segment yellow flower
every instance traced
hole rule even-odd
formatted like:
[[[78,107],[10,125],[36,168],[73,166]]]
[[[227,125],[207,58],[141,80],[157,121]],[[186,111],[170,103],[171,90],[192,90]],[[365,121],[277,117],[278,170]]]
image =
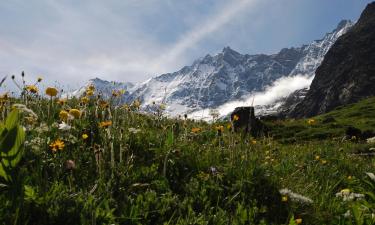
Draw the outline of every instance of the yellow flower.
[[[87,90],[86,92],[86,96],[92,96],[94,93],[95,92],[91,90]]]
[[[321,162],[323,165],[327,163],[327,160],[321,160]]]
[[[339,192],[342,193],[344,195],[349,195],[350,193],[350,189],[346,188],[347,189],[343,189]]]
[[[349,180],[353,179],[351,178],[353,177],[349,175],[347,178]]]
[[[314,119],[310,119],[306,122],[310,125],[316,124],[315,123],[316,121]]]
[[[238,115],[234,115],[233,117],[233,121],[235,121],[239,120],[239,116]]]
[[[104,121],[99,123],[99,127],[104,128],[106,128],[112,125],[112,121]]]
[[[61,110],[59,114],[60,119],[63,121],[67,121],[69,113],[67,111],[63,110]]]
[[[224,126],[220,125],[221,126],[216,126],[216,128],[215,129],[219,132],[224,132]]]
[[[67,99],[58,99],[57,102],[57,104],[62,105],[64,105],[67,101]]]
[[[81,115],[81,114],[80,110],[76,109],[70,109],[69,114],[73,115],[77,120]]]
[[[93,91],[94,93],[95,89],[95,86],[92,84],[90,85],[85,89],[88,91]]]
[[[281,202],[282,201],[283,202],[287,202],[288,200],[288,196],[282,196]]]
[[[82,103],[87,104],[89,102],[89,98],[87,97],[82,97],[81,100]]]
[[[105,102],[107,101],[101,100],[100,99],[99,104],[101,108],[105,108],[109,106],[109,103]]]
[[[123,107],[126,111],[130,111],[130,108],[128,104],[124,104]]]
[[[164,104],[162,104],[159,106],[160,110],[165,110],[166,109],[166,105]]]
[[[258,142],[256,140],[252,140],[251,142],[252,144],[256,144]]]
[[[316,155],[315,158],[315,160],[320,160],[320,156],[318,155]]]
[[[89,136],[88,135],[84,133],[83,135],[82,133],[82,137],[85,141]]]
[[[132,105],[134,108],[138,110],[139,109],[141,104],[139,100],[135,100]]]
[[[228,130],[232,129],[231,128],[231,124],[228,124],[227,127]]]
[[[295,223],[297,224],[301,224],[302,223],[302,219],[301,218],[297,218],[296,220],[295,218]]]
[[[63,150],[63,149],[65,146],[64,142],[59,139],[58,139],[54,141],[49,145],[53,153],[56,153],[58,149],[59,150]]]
[[[34,85],[27,85],[26,88],[26,90],[30,92],[35,94],[38,93],[38,88]]]
[[[56,88],[52,87],[47,87],[46,91],[45,91],[47,95],[51,96],[52,97],[56,96],[58,92],[58,90]]]
[[[5,94],[0,95],[0,101],[7,101],[9,97],[9,94],[7,93],[3,93]]]
[[[197,127],[193,128],[192,127],[191,132],[196,133],[200,132],[201,130],[201,128],[195,128]]]

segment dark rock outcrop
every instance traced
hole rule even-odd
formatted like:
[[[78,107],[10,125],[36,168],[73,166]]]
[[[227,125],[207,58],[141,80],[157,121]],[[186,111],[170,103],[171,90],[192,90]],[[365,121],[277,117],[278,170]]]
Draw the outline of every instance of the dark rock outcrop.
[[[327,112],[338,106],[356,102],[364,98],[371,96],[375,96],[375,2],[367,5],[366,9],[362,13],[357,23],[345,34],[340,37],[334,44],[325,56],[323,61],[316,71],[316,75],[304,100],[298,104],[289,114],[290,117],[308,117]]]
[[[246,133],[248,133],[254,137],[257,137],[265,134],[266,130],[265,126],[259,119],[255,117],[254,108],[255,107],[238,107],[232,112],[231,117],[231,121],[233,121],[233,128],[235,132],[238,132],[243,131]]]

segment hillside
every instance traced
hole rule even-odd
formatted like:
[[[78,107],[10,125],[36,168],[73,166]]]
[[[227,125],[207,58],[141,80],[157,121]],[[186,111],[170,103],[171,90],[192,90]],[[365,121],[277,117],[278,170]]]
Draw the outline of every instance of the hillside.
[[[26,93],[26,98],[16,99],[2,96],[1,133],[0,204],[0,216],[5,224],[51,224],[235,224],[351,224],[373,224],[375,200],[371,197],[375,187],[374,170],[374,157],[357,154],[371,151],[375,145],[356,139],[341,140],[345,126],[353,125],[363,129],[374,128],[374,98],[314,118],[315,122],[308,124],[308,120],[293,120],[269,122],[270,135],[256,139],[241,133],[233,133],[230,122],[209,124],[184,118],[170,120],[164,116],[163,108],[156,108],[153,114],[143,114],[139,112],[140,105],[138,101],[119,107],[113,104],[119,96],[113,96],[110,101],[99,100],[96,92],[88,98],[72,99],[65,102],[54,97],[58,91],[51,88],[47,92],[52,96],[48,99],[40,98],[34,88]],[[336,126],[334,121],[323,121],[335,115]],[[331,134],[322,136],[320,132],[327,132]],[[92,86],[89,91],[96,91]]]

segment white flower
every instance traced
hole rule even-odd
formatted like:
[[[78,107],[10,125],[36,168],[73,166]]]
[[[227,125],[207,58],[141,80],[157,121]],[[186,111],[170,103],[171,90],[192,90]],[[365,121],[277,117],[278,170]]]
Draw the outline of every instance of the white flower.
[[[372,137],[367,139],[367,143],[375,143],[375,137]]]
[[[337,197],[340,197],[344,200],[342,201],[346,201],[359,200],[364,198],[364,195],[362,194],[351,192],[350,189],[344,189],[334,195]]]
[[[375,182],[375,177],[374,173],[366,172],[366,173],[369,177],[371,180]]]
[[[64,122],[63,121],[60,125],[59,123],[59,129],[62,130],[67,131],[65,130],[70,130],[71,128],[71,126],[70,126]]]
[[[17,109],[21,111],[25,112],[37,119],[38,117],[36,113],[30,109],[25,106],[26,105],[20,104],[14,104],[13,103],[12,108]]]
[[[295,193],[290,190],[285,188],[286,189],[283,189],[279,190],[280,194],[285,195],[287,195],[292,201],[302,203],[309,204],[313,203],[313,200],[307,197],[301,195],[297,193]]]
[[[140,129],[133,128],[129,128],[128,131],[134,134],[135,134],[141,131]]]

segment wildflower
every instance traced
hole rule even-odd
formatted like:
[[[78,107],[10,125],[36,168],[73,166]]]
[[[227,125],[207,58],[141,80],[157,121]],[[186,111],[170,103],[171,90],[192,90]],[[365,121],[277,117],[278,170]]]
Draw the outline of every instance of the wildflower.
[[[375,137],[370,138],[366,139],[367,143],[371,144],[369,143],[375,143]]]
[[[57,126],[60,128],[58,129],[62,130],[67,131],[65,130],[70,130],[71,128],[71,126],[70,126],[64,122],[63,122]]]
[[[53,153],[55,153],[59,150],[63,150],[63,149],[65,146],[64,142],[59,139],[58,139],[54,141],[49,145]]]
[[[89,98],[85,96],[86,97],[82,97],[81,100],[81,101],[83,104],[87,104],[89,102]]]
[[[310,119],[306,122],[310,125],[314,125],[316,121],[314,119]]]
[[[224,132],[224,128],[221,124],[220,126],[216,126],[215,130],[216,129],[218,132],[222,132],[220,133]]]
[[[283,202],[287,202],[288,200],[288,196],[285,195],[284,197],[283,195],[281,201]]]
[[[133,128],[129,128],[128,131],[134,134],[135,134],[141,131],[140,129]]]
[[[191,132],[194,133],[199,133],[201,130],[201,128],[197,128],[195,127],[191,129]]]
[[[37,82],[41,82],[42,81],[42,77],[38,77],[37,80]]]
[[[255,145],[257,142],[256,140],[252,140],[251,143]]]
[[[94,95],[94,91],[90,90],[87,90],[86,92],[86,96],[90,96]]]
[[[57,104],[62,105],[66,104],[67,100],[68,99],[58,99],[57,102]]]
[[[352,176],[348,176],[347,179],[350,180],[352,179]]]
[[[135,100],[132,104],[132,105],[135,109],[139,110],[141,104],[139,100]]]
[[[320,156],[318,155],[316,155],[315,158],[315,160],[320,160]]]
[[[295,193],[288,189],[282,189],[278,191],[281,192],[279,193],[285,196],[287,196],[293,201],[298,202],[306,204],[310,204],[314,202],[309,198],[301,195],[297,193]]]
[[[295,218],[295,223],[297,224],[301,224],[302,223],[302,219],[301,218],[297,218],[296,220]]]
[[[25,105],[21,104],[13,104],[12,107],[12,109],[16,109],[29,114],[31,116],[37,119],[38,117],[36,113],[32,110],[26,107]]]
[[[57,95],[58,91],[56,88],[52,87],[47,87],[46,91],[45,92],[48,96],[53,97]]]
[[[164,104],[160,104],[159,108],[161,109],[159,110],[165,110],[166,109],[166,105]]]
[[[69,113],[67,111],[63,110],[61,110],[59,114],[60,119],[63,121],[67,121]]]
[[[83,135],[82,133],[82,139],[85,140],[89,137],[88,135],[84,133]]]
[[[39,90],[38,89],[35,85],[27,85],[26,88],[26,90],[30,92],[31,93],[35,94],[38,93]]]
[[[227,124],[227,129],[230,130],[231,130],[231,126],[232,128],[231,124]]]
[[[358,199],[359,200],[364,198],[364,195],[362,194],[351,192],[351,190],[347,188],[345,189],[343,189],[334,196],[339,197],[340,197],[344,200],[342,201],[350,201]]]
[[[112,125],[112,121],[104,121],[99,123],[99,127],[104,128],[106,128]]]
[[[73,117],[74,115],[74,118],[78,119],[81,115],[81,114],[80,110],[76,109],[70,109],[69,111],[69,115],[70,113]]]
[[[95,86],[92,84],[91,84],[85,89],[88,91],[95,91]]]
[[[113,90],[112,93],[113,98],[114,97],[118,97],[122,95],[122,92],[119,90]]]
[[[327,160],[321,160],[321,162],[323,165],[327,163]]]
[[[74,161],[72,160],[67,160],[65,163],[65,168],[68,170],[72,170],[76,168],[76,165]]]
[[[103,108],[107,108],[109,105],[109,103],[103,100],[100,100],[99,103],[100,107]]]
[[[238,121],[239,120],[239,116],[238,115],[234,115],[233,117],[233,121]]]
[[[366,176],[367,174],[368,176],[371,180],[375,182],[375,177],[374,173],[368,172],[366,172]]]
[[[130,108],[128,104],[124,104],[123,107],[126,111],[130,111]]]
[[[9,94],[7,93],[3,93],[5,94],[0,95],[0,100],[3,101],[7,101],[9,98]]]

